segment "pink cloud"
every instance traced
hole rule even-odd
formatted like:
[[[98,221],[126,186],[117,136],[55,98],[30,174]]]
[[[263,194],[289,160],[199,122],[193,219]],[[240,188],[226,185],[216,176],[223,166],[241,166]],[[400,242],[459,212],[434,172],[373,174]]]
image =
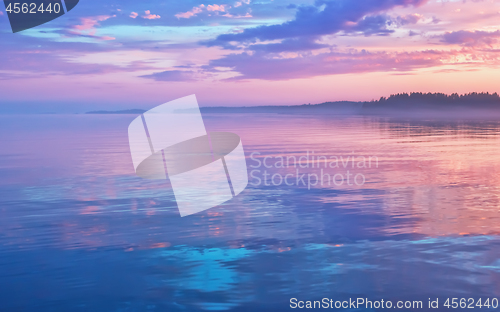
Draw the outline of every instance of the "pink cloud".
[[[0,12],[0,16],[3,16],[4,14],[1,10]]]
[[[225,12],[225,6],[223,5],[219,5],[215,4],[213,5],[208,5],[207,8],[208,11],[216,11]]]
[[[196,7],[193,7],[193,9],[187,12],[181,13],[174,15],[178,18],[185,18],[187,19],[195,16],[202,12],[206,8],[207,11],[214,12],[227,12],[226,9],[226,5],[220,5],[216,4],[204,6],[206,5],[202,4]],[[230,13],[225,13],[227,14],[223,16],[225,16]]]
[[[234,7],[239,7],[243,5],[244,4],[250,4],[250,1],[252,0],[241,0],[243,1],[239,1],[234,4]]]
[[[115,38],[107,36],[99,37],[94,35],[97,31],[96,26],[101,25],[98,23],[107,20],[110,18],[115,17],[115,15],[111,16],[107,15],[100,15],[102,16],[89,17],[81,18],[80,20],[81,24],[73,26],[69,31],[69,33],[77,35],[88,36],[94,37],[98,39],[105,40],[114,40]]]
[[[130,17],[135,19],[138,15],[138,13],[134,12],[133,12],[129,15]]]
[[[223,15],[222,16],[230,18],[249,18],[254,17],[249,13],[244,14],[246,15],[233,15],[229,13],[227,13]]]
[[[96,27],[95,26],[99,25],[99,22],[104,21],[115,16],[101,15],[103,16],[90,17],[82,18],[80,19],[81,23],[80,25],[76,25],[72,28],[75,30],[81,31],[92,30]]]
[[[142,18],[147,19],[159,19],[160,17],[160,15],[151,14],[150,10],[146,10],[145,13],[146,14],[142,16]]]
[[[190,11],[176,14],[175,17],[180,18],[185,18],[187,19],[197,15],[198,14],[202,12],[204,7],[206,7],[202,4],[199,6],[195,7]]]
[[[397,22],[401,25],[405,25],[414,24],[418,23],[422,18],[423,20],[423,15],[422,15],[415,13],[413,14],[409,14],[402,16],[397,17]]]
[[[461,31],[446,32],[442,37],[441,42],[448,44],[455,44],[462,45],[468,47],[484,46],[485,45],[490,47],[494,44],[498,42],[498,38],[500,37],[500,30],[492,32],[482,31],[475,31],[459,30]]]
[[[329,52],[316,55],[295,55],[291,54],[284,58],[272,57],[262,53],[248,54],[250,53],[231,54],[217,60],[213,60],[204,68],[209,71],[218,72],[217,68],[228,68],[241,75],[229,80],[255,79],[270,80],[287,80],[301,78],[308,78],[320,76],[357,73],[379,72],[400,73],[408,73],[421,68],[439,67],[445,65],[466,65],[472,63],[476,65],[479,60],[482,64],[500,63],[496,59],[496,53],[487,53],[478,56],[471,51],[459,51],[455,50],[449,51],[429,50],[409,52],[370,52],[364,51],[334,52]]]

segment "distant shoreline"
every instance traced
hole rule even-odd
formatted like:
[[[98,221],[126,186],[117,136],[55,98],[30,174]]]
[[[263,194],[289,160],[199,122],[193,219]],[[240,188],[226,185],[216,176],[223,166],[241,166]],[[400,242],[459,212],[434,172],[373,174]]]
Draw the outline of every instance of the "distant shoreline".
[[[91,111],[84,113],[87,114],[137,114],[142,114],[147,111],[146,110],[138,109],[131,109],[127,110],[111,111],[102,110],[96,111]]]
[[[286,106],[271,106],[217,107],[200,107],[201,113],[281,113],[285,114],[306,113],[318,113],[342,115],[393,115],[427,113],[449,114],[453,115],[471,112],[492,114],[492,113],[500,115],[500,96],[496,93],[471,93],[462,95],[454,94],[448,95],[441,93],[404,93],[392,95],[388,98],[382,97],[377,101],[363,102],[345,101],[327,102],[319,104],[309,104]],[[143,114],[147,110],[139,109],[127,109],[129,110],[109,111],[104,110],[87,112],[86,114],[133,114],[138,115]]]

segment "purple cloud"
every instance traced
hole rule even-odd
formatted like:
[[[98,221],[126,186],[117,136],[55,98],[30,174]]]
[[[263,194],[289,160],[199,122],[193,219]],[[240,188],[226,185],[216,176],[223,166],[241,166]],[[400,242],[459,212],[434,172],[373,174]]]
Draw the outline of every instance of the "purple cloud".
[[[293,52],[306,51],[324,48],[329,47],[329,45],[316,43],[313,39],[307,38],[294,38],[290,39],[284,39],[281,43],[271,44],[259,44],[251,45],[248,49],[255,51],[260,51],[270,53]]]
[[[374,16],[367,16],[362,19],[353,26],[348,26],[343,30],[347,33],[354,33],[358,32],[362,33],[366,36],[377,35],[386,36],[395,31],[386,28],[393,23],[390,17],[386,15],[376,15]]]
[[[498,41],[497,38],[500,37],[500,30],[492,32],[482,31],[473,31],[459,30],[461,31],[448,32],[443,35],[441,41],[446,44],[457,44],[470,47],[486,45],[490,46]]]
[[[308,37],[314,39],[322,35],[333,34],[343,31],[349,32],[358,31],[366,35],[375,34],[386,34],[390,31],[385,28],[388,21],[383,15],[371,17],[367,15],[375,15],[398,6],[419,6],[426,3],[429,0],[341,0],[337,1],[327,0],[317,0],[315,5],[302,6],[298,7],[296,14],[295,19],[281,24],[266,26],[262,26],[246,29],[240,33],[219,35],[216,39],[203,43],[208,46],[218,46],[227,47],[230,42],[253,43],[259,41],[278,40],[303,37]]]
[[[216,67],[224,67],[240,73],[242,75],[231,79],[233,80],[252,79],[277,80],[285,80],[299,78],[306,78],[324,75],[385,71],[401,72],[410,71],[415,69],[443,65],[442,60],[451,57],[456,52],[447,52],[431,50],[409,53],[405,52],[397,53],[382,52],[372,53],[363,50],[349,53],[331,52],[310,56],[303,56],[292,58],[270,58],[264,53],[251,53],[232,54],[220,59],[211,61],[205,70],[217,72]]]
[[[140,76],[140,77],[153,79],[157,81],[172,81],[170,82],[179,81],[190,81],[194,80],[193,73],[188,71],[172,70],[168,71],[166,71],[155,73],[153,74]]]
[[[424,17],[423,16],[419,14],[407,14],[409,15],[400,16],[396,19],[399,25],[408,25],[415,24],[420,20]]]
[[[3,77],[19,78],[38,77],[45,77],[48,75],[87,75],[102,74],[116,72],[130,72],[153,69],[149,63],[140,61],[132,62],[126,66],[119,66],[111,64],[97,64],[81,63],[77,61],[79,56],[89,53],[111,51],[107,46],[98,45],[87,43],[61,42],[52,42],[37,38],[22,36],[10,36],[10,45],[4,45],[5,49],[0,49],[0,58],[4,61],[0,63],[0,71],[13,71],[17,72],[15,75],[2,73]],[[0,34],[0,39],[6,38],[10,34]],[[75,56],[69,60],[68,55]]]

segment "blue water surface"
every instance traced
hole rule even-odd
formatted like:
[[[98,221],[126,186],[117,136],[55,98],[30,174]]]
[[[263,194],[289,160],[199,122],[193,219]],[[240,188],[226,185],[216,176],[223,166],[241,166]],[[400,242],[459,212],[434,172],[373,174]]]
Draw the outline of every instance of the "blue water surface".
[[[244,145],[249,173],[253,172],[246,190],[225,204],[188,217],[181,218],[168,180],[143,180],[135,175],[128,146],[127,128],[134,115],[6,115],[0,117],[0,302],[0,311],[280,311],[291,310],[290,299],[307,300],[366,298],[372,300],[410,301],[422,300],[426,309],[429,298],[443,302],[448,298],[498,298],[500,294],[500,209],[499,123],[471,121],[399,120],[370,117],[305,116],[269,114],[207,114],[204,118],[208,131],[229,131],[239,134]],[[298,169],[301,174],[362,174],[364,184],[285,185],[264,179],[264,170],[271,175],[296,174]],[[342,158],[375,157],[370,167],[351,165],[328,169],[310,159],[311,155]],[[301,166],[284,168],[274,166],[279,157],[306,157]],[[271,168],[256,165],[266,157]]]

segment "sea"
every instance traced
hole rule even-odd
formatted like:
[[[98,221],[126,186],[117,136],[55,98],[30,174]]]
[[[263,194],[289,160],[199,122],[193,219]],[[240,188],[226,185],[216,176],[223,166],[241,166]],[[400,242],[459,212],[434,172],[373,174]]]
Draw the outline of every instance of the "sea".
[[[0,115],[0,311],[90,311],[94,312],[149,311],[290,311],[317,309],[350,311],[497,310],[500,291],[500,122],[495,120],[409,118],[315,114],[214,114],[203,115],[207,131],[224,131],[239,134],[245,152],[249,181],[247,188],[236,197],[216,207],[181,218],[169,180],[146,180],[136,176],[130,153],[127,130],[135,115]]]

